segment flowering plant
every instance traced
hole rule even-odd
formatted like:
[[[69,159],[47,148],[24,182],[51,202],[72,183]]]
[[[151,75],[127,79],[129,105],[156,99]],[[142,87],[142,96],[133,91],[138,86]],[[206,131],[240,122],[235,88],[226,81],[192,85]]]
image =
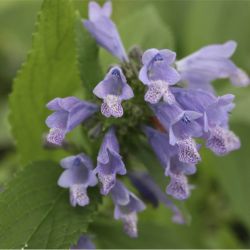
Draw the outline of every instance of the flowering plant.
[[[229,128],[229,113],[234,107],[233,101],[234,96],[230,94],[217,96],[211,83],[214,79],[229,78],[235,86],[247,86],[250,82],[249,78],[244,71],[236,66],[230,59],[236,48],[236,42],[230,41],[223,44],[209,45],[182,59],[176,61],[176,53],[168,49],[160,50],[153,48],[144,52],[135,46],[127,55],[116,27],[110,18],[112,10],[111,2],[107,1],[102,7],[95,2],[89,2],[89,20],[84,20],[83,24],[98,44],[120,60],[120,65],[111,66],[103,80],[97,84],[93,90],[93,95],[102,100],[101,104],[93,97],[91,103],[78,100],[74,97],[56,98],[49,102],[47,107],[55,112],[47,118],[46,123],[51,129],[47,137],[48,142],[57,145],[62,145],[65,135],[76,126],[82,124],[88,119],[94,127],[99,126],[91,134],[96,138],[104,137],[97,158],[97,165],[95,169],[90,165],[88,156],[83,154],[69,157],[62,160],[61,165],[67,169],[61,176],[58,182],[60,186],[70,188],[70,199],[72,205],[86,206],[90,202],[86,192],[86,187],[97,185],[96,174],[99,181],[101,194],[111,196],[115,206],[114,218],[123,220],[125,232],[132,237],[137,237],[137,213],[145,209],[145,204],[134,194],[127,189],[122,182],[118,180],[118,176],[128,176],[141,194],[148,192],[152,193],[150,198],[164,202],[172,209],[174,222],[185,223],[185,219],[177,207],[169,200],[168,195],[179,200],[188,199],[193,186],[188,183],[187,176],[196,173],[196,166],[201,159],[199,152],[200,145],[196,143],[195,138],[200,138],[204,140],[207,147],[219,156],[226,155],[232,151],[240,148],[240,140]],[[148,173],[137,173],[136,167],[126,170],[126,159],[120,151],[119,140],[122,147],[122,152],[129,151],[128,147],[134,144],[134,138],[147,139],[163,168],[163,175],[171,177],[165,193],[153,181]],[[112,117],[117,120],[106,121]],[[146,85],[146,94],[144,89]]]
[[[218,95],[214,81],[220,79],[228,79],[234,86],[247,87],[250,83],[250,77],[230,59],[236,50],[237,43],[231,40],[220,44],[208,45],[181,59],[171,48],[141,48],[139,42],[126,51],[115,23],[111,20],[112,2],[107,0],[102,6],[91,0],[88,5],[88,20],[75,15],[71,2],[66,0],[61,11],[59,1],[45,0],[41,17],[41,36],[35,36],[34,44],[43,43],[44,51],[37,49],[31,56],[30,62],[23,70],[45,58],[47,63],[44,71],[50,82],[62,82],[62,87],[52,91],[53,86],[47,85],[49,95],[41,97],[37,92],[37,99],[42,98],[46,103],[37,114],[40,139],[34,142],[34,156],[29,156],[33,149],[33,144],[29,143],[29,150],[24,149],[21,156],[24,163],[32,163],[18,177],[19,183],[24,183],[24,205],[16,221],[20,224],[28,209],[37,209],[37,215],[32,216],[32,222],[25,227],[23,239],[12,244],[7,233],[3,234],[7,240],[4,246],[38,247],[38,241],[43,247],[60,248],[67,246],[73,249],[93,249],[98,238],[98,224],[92,223],[98,215],[98,220],[110,218],[110,214],[121,223],[126,237],[140,238],[140,217],[151,206],[156,207],[160,204],[166,208],[166,214],[170,212],[172,222],[184,226],[190,223],[190,217],[183,206],[185,201],[192,198],[192,192],[202,190],[202,185],[196,188],[196,179],[189,183],[189,176],[195,175],[200,163],[206,160],[202,148],[207,148],[217,156],[225,156],[241,147],[240,139],[229,127],[229,117],[235,105],[233,94],[225,93]],[[57,43],[46,44],[45,34],[47,20],[55,18],[54,8],[60,19],[65,14],[66,23],[56,21],[55,29],[49,31],[52,36],[57,32],[58,39]],[[101,48],[113,56],[114,63],[106,67],[103,75],[100,63],[91,57]],[[63,91],[63,86],[71,85],[79,76],[74,64],[80,66],[80,76],[84,83],[84,98],[75,91]],[[4,191],[2,202],[16,208],[19,200],[9,200],[10,195]],[[28,194],[35,180],[37,184],[37,197],[30,202]],[[18,96],[18,78],[11,99],[13,107]],[[54,63],[63,73],[63,77],[54,73]],[[34,72],[20,76],[20,82],[27,78],[27,82]],[[71,62],[65,68],[60,62],[61,57]],[[46,244],[42,242],[46,230],[50,231]],[[13,127],[13,132],[17,138],[17,144],[22,143],[17,133]],[[2,232],[13,232],[9,227],[3,227]],[[14,121],[18,119],[17,112],[10,115]],[[38,190],[46,190],[41,195]],[[68,222],[62,222],[67,216]],[[61,237],[64,243],[58,243]],[[94,51],[91,55],[89,47]],[[46,123],[46,130],[42,126]],[[30,138],[32,142],[32,128]],[[37,161],[46,159],[50,161]]]

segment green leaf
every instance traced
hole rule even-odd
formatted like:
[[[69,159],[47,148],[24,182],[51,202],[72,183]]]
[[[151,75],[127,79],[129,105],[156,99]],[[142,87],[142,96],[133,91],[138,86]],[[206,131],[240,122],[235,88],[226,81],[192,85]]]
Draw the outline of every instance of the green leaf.
[[[76,26],[76,36],[78,56],[79,68],[81,79],[83,83],[84,90],[84,94],[85,98],[90,99],[94,98],[92,93],[93,89],[98,82],[102,80],[103,75],[100,64],[99,59],[99,49],[95,40],[91,36],[88,31],[84,28],[82,20],[79,14],[78,15]]]
[[[12,131],[16,141],[19,154],[20,152],[22,164],[24,164],[34,160],[47,158],[52,156],[54,152],[45,151],[42,145],[42,135],[49,130],[45,125],[45,119],[49,112],[45,106],[47,102],[56,97],[63,97],[71,95],[76,89],[80,87],[80,81],[77,66],[75,36],[75,24],[76,16],[71,1],[67,0],[45,0],[42,5],[42,8],[38,18],[38,22],[33,40],[32,49],[24,65],[23,65],[14,82],[13,91],[10,97],[10,110],[11,108],[10,120]]]
[[[7,103],[6,99],[2,99],[0,102],[0,148],[4,149],[5,147],[7,148],[11,146],[9,145],[12,145],[11,141],[11,137],[9,129],[9,125],[7,121],[8,110]]]
[[[74,208],[70,206],[68,190],[63,189],[57,186],[57,182],[59,175],[62,171],[58,165],[52,162],[46,161],[41,161],[29,165],[15,178],[10,183],[6,190],[0,194],[0,249],[18,249],[26,246],[27,248],[52,249],[69,248],[70,245],[76,242],[80,235],[86,231],[89,223],[93,220],[97,206],[100,197],[97,192],[90,192],[95,190],[89,190],[91,203],[85,207],[78,207]]]
[[[169,28],[161,19],[157,10],[153,5],[150,4],[140,8],[138,11],[134,12],[126,17],[118,26],[118,30],[120,34],[123,43],[126,49],[130,49],[133,45],[138,45],[144,50],[151,48],[156,48],[160,49],[165,48],[173,48],[174,44],[173,37]],[[101,50],[101,57],[102,65],[107,68],[109,64],[111,64],[115,62],[114,58],[109,55],[105,50]]]

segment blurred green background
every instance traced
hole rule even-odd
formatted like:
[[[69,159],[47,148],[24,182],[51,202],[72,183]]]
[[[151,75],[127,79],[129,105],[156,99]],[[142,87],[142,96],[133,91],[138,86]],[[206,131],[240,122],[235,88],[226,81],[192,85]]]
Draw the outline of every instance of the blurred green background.
[[[198,173],[190,179],[196,188],[185,205],[185,209],[190,215],[191,220],[189,225],[180,226],[171,224],[170,213],[164,207],[160,207],[156,210],[149,207],[148,211],[141,215],[139,227],[141,232],[141,241],[127,241],[126,237],[121,236],[121,232],[110,224],[108,230],[102,230],[102,223],[93,229],[103,231],[101,238],[103,247],[117,246],[116,241],[124,248],[142,247],[157,248],[250,248],[250,166],[249,162],[250,144],[250,87],[241,89],[233,87],[227,81],[219,81],[215,84],[219,94],[232,93],[236,95],[236,107],[231,116],[231,127],[241,138],[242,146],[240,150],[222,158],[216,157],[206,150],[202,150],[203,161],[198,168]],[[222,43],[228,40],[235,40],[239,44],[233,60],[250,74],[250,1],[198,1],[122,0],[113,0],[113,18],[121,29],[122,39],[126,42],[133,31],[142,26],[147,27],[153,20],[148,16],[143,16],[139,24],[135,23],[132,30],[130,25],[126,25],[125,19],[129,23],[130,17],[142,8],[148,8],[157,11],[159,19],[170,28],[173,35],[173,48],[177,53],[177,57],[181,58],[205,45],[213,43]],[[0,189],[14,175],[18,166],[18,159],[8,123],[8,96],[11,91],[13,78],[31,47],[32,39],[37,13],[41,5],[41,0],[0,0],[0,153]],[[87,2],[75,0],[75,5],[85,17]],[[148,35],[153,43],[154,39],[162,39],[160,44],[164,44],[164,34],[160,34],[155,38]],[[155,230],[150,229],[155,224]]]

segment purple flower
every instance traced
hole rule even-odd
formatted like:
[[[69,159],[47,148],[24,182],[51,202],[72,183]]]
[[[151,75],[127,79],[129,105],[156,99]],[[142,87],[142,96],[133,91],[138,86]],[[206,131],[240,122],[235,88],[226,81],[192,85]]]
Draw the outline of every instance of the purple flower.
[[[102,81],[94,88],[93,93],[98,97],[104,100],[101,107],[101,111],[104,116],[108,117],[112,116],[117,117],[121,117],[123,114],[123,109],[121,104],[122,100],[126,100],[130,99],[134,96],[133,91],[129,85],[128,85],[125,77],[121,70],[118,66],[110,69],[110,70],[105,77],[103,81]]]
[[[82,154],[67,157],[61,160],[60,164],[65,170],[61,175],[58,181],[58,185],[64,188],[70,188],[70,200],[72,207],[77,205],[82,206],[89,204],[89,198],[87,194],[87,188],[90,186],[95,186],[97,183],[97,179],[93,171],[93,165],[91,159],[87,156],[82,153]]]
[[[188,144],[186,145],[180,145],[180,143],[186,144],[187,139],[181,141],[175,146],[169,145],[169,138],[167,134],[158,131],[148,127],[145,127],[144,130],[147,136],[149,142],[156,155],[160,161],[165,170],[165,175],[170,176],[171,180],[167,188],[167,193],[177,199],[185,199],[189,197],[190,191],[186,176],[185,175],[195,174],[196,170],[195,164],[200,160],[200,156],[197,150],[197,146],[192,141],[193,144],[191,148]]]
[[[120,181],[116,181],[116,182],[115,186],[111,189],[111,196],[113,201],[115,205],[114,217],[116,220],[121,219],[123,222],[124,226],[124,230],[129,236],[134,238],[138,236],[137,223],[138,218],[137,217],[137,212],[139,212],[145,209],[145,206],[143,202],[126,188]]]
[[[97,162],[97,166],[95,170],[95,173],[97,173],[102,186],[101,188],[101,192],[103,195],[107,195],[116,183],[116,176],[117,174],[124,175],[126,174],[126,169],[121,157],[119,153],[119,144],[116,137],[114,128],[110,128],[108,132],[106,133],[98,155]]]
[[[250,80],[246,73],[241,69],[236,66],[229,58],[231,57],[235,50],[237,45],[235,41],[228,41],[227,43],[221,44],[210,45],[202,48],[196,52],[176,62],[177,68],[181,75],[182,80],[187,81],[191,88],[199,88],[207,90],[212,90],[211,82],[216,79],[229,78],[234,85],[239,86],[245,86],[250,84]]]
[[[173,104],[175,101],[174,97],[169,89],[169,85],[173,85],[177,83],[180,79],[180,75],[178,73],[171,65],[175,60],[176,54],[171,51],[166,49],[162,50],[152,49],[148,49],[143,55],[142,60],[143,66],[140,71],[139,78],[144,84],[148,86],[148,89],[145,95],[145,101],[149,102],[152,104],[158,103],[162,97],[166,103]]]
[[[198,120],[199,124],[203,127],[203,136],[207,141],[206,145],[217,155],[224,155],[240,147],[240,140],[233,132],[228,129],[229,112],[234,108],[233,100],[234,96],[229,94],[222,96],[217,97],[213,94],[206,91],[200,90],[188,89],[190,90],[178,89],[177,88],[173,90],[179,103],[185,108],[193,110],[198,112],[203,113],[203,117]]]
[[[170,209],[173,213],[173,217],[172,218],[173,222],[180,224],[184,224],[185,222],[184,216],[183,216],[181,212],[178,208],[159,187],[150,176],[150,175],[146,173],[136,172],[138,173],[134,173],[130,174],[130,178],[135,187],[137,188],[141,195],[151,202],[155,206],[157,206],[160,201],[164,206],[165,206]]]
[[[83,22],[85,27],[90,33],[99,45],[121,60],[127,62],[128,58],[118,32],[116,26],[110,18],[112,11],[112,5],[110,1],[107,1],[101,8],[96,2],[92,1],[89,4],[89,20],[84,20]]]
[[[152,107],[157,117],[163,126],[169,133],[169,141],[170,145],[178,145],[179,157],[180,161],[187,163],[192,163],[196,164],[197,162],[201,160],[200,156],[198,152],[196,143],[191,137],[200,137],[202,134],[202,129],[200,125],[195,121],[203,115],[198,112],[187,110],[183,110],[180,106],[176,104],[172,105],[169,105],[165,103],[160,103]]]
[[[82,101],[74,97],[68,97],[64,98],[56,98],[51,101],[47,104],[47,108],[55,112],[47,117],[46,121],[46,125],[51,129],[47,137],[48,142],[59,145],[61,145],[64,139],[65,135],[77,126],[86,120],[98,110],[98,106],[94,104],[84,101]]]
[[[71,246],[70,250],[71,248],[71,250],[78,249],[96,249],[96,248],[93,242],[92,241],[90,236],[86,235],[82,235],[79,239],[76,245]]]
[[[149,127],[144,127],[144,131],[153,150],[164,168],[164,169],[169,168],[170,164],[174,157],[178,156],[178,160],[179,160],[181,165],[186,162],[189,167],[189,164],[194,164],[198,163],[199,160],[200,162],[200,156],[197,149],[198,148],[196,144],[195,145],[195,141],[190,138],[179,140],[175,146],[171,145],[169,142],[169,137],[167,133],[164,133]],[[178,165],[175,161],[175,165],[177,165],[178,167]],[[187,165],[186,168],[188,168]]]

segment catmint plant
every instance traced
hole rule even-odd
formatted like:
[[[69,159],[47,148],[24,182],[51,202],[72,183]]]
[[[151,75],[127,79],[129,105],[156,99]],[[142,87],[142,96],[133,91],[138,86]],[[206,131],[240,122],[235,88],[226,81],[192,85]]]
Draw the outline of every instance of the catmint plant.
[[[201,145],[196,142],[197,138],[204,141],[205,146],[218,156],[226,155],[232,151],[240,148],[240,139],[229,129],[229,114],[234,108],[234,95],[228,94],[218,97],[211,83],[217,79],[229,79],[235,86],[249,86],[250,80],[246,73],[235,65],[230,58],[236,49],[236,42],[230,41],[223,44],[209,45],[182,59],[176,60],[176,53],[166,48],[152,48],[143,52],[137,45],[126,53],[116,26],[111,19],[112,6],[110,0],[101,7],[95,2],[89,2],[89,19],[83,21],[83,28],[88,30],[98,44],[120,60],[119,65],[113,65],[108,69],[102,81],[94,83],[91,100],[80,100],[74,97],[56,98],[47,104],[47,108],[54,112],[47,118],[46,123],[50,130],[47,137],[48,142],[60,146],[67,140],[67,134],[77,126],[82,126],[97,149],[89,156],[81,151],[61,160],[61,165],[64,170],[57,183],[60,187],[69,189],[71,206],[85,206],[92,202],[87,193],[94,186],[98,186],[102,195],[111,200],[114,208],[114,219],[122,221],[125,233],[131,237],[138,237],[138,213],[146,209],[146,204],[152,204],[156,206],[160,203],[173,212],[172,221],[181,224],[186,222],[185,218],[181,211],[174,203],[173,199],[184,200],[190,197],[193,187],[188,180],[188,176],[196,173],[198,163],[203,160],[200,151]],[[136,164],[130,164],[129,155],[136,155],[140,149],[139,142],[149,145],[162,167],[162,172],[168,183],[164,190],[148,171],[139,171]],[[92,244],[87,236],[83,236],[77,244],[83,246]],[[75,245],[73,249],[79,248]]]

